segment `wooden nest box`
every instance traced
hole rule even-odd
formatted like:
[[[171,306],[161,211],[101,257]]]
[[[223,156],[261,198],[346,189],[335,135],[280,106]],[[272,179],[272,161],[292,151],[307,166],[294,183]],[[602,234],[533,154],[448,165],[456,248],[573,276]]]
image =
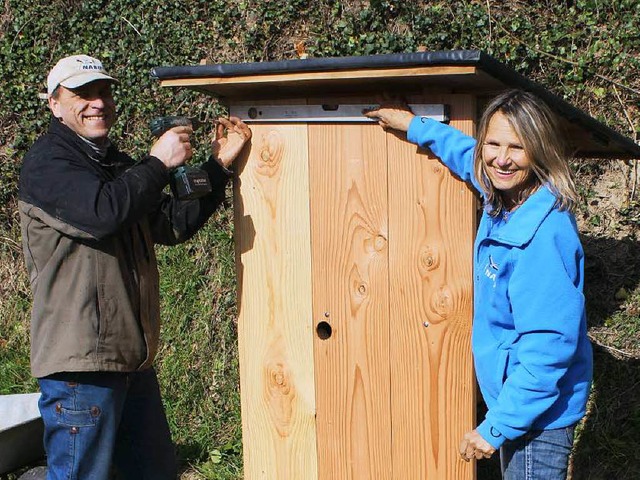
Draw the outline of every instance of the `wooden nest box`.
[[[239,64],[157,67],[151,72],[164,86],[185,87],[218,97],[234,114],[246,120],[254,133],[250,146],[235,164],[234,209],[238,283],[238,322],[245,479],[300,480],[475,479],[474,464],[462,461],[457,449],[463,434],[476,426],[476,389],[470,347],[472,312],[472,259],[478,201],[471,189],[451,175],[430,152],[419,150],[401,135],[387,132],[361,115],[362,108],[378,103],[382,94],[402,97],[421,114],[434,117],[473,136],[480,109],[489,98],[509,86],[527,89],[544,99],[564,119],[574,151],[583,156],[624,158],[640,156],[639,146],[479,51],[448,51]]]

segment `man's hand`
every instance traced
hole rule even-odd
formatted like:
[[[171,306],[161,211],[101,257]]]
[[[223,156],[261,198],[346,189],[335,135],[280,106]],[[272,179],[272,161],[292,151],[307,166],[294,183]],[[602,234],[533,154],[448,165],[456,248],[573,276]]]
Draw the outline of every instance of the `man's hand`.
[[[393,129],[406,132],[408,129],[411,122],[415,115],[413,113],[406,104],[398,103],[383,103],[376,109],[363,112],[364,116],[374,119],[377,119],[379,125],[385,129]]]
[[[469,462],[473,457],[479,460],[485,458],[490,458],[496,450],[475,430],[465,433],[459,447],[460,454],[463,460]]]
[[[190,141],[190,137],[193,131],[191,126],[178,126],[170,129],[158,138],[158,139],[151,148],[150,155],[159,159],[169,169],[182,165],[191,158],[193,153]]]
[[[217,162],[225,168],[228,168],[241,151],[245,144],[251,137],[252,133],[248,126],[237,117],[232,117],[228,118],[220,117],[215,132],[215,137],[212,141],[212,153]]]

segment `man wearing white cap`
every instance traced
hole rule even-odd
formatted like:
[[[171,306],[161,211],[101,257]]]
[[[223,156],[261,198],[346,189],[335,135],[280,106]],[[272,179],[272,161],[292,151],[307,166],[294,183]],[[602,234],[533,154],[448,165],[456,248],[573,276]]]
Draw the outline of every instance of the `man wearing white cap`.
[[[176,479],[176,460],[153,366],[158,344],[160,322],[158,276],[154,244],[172,245],[187,240],[202,226],[224,198],[224,190],[229,178],[228,168],[252,135],[248,127],[237,118],[221,118],[212,145],[213,157],[201,167],[208,173],[213,192],[196,200],[179,200],[165,193],[170,169],[181,165],[191,158],[190,125],[169,129],[152,146],[149,154],[137,162],[117,148],[107,137],[117,115],[111,88],[118,81],[107,73],[99,60],[82,54],[61,59],[50,71],[47,81],[48,102],[52,117],[48,132],[39,138],[25,156],[20,176],[19,205],[25,258],[33,292],[31,323],[31,368],[41,387],[40,409],[45,425],[48,479],[108,479],[113,464],[122,479]]]

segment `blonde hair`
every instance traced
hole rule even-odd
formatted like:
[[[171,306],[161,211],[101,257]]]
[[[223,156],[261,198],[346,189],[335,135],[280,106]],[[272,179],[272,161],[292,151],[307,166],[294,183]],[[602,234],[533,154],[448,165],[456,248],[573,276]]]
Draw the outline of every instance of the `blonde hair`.
[[[558,119],[548,106],[540,99],[532,94],[521,90],[509,90],[495,97],[487,106],[480,120],[477,135],[478,142],[474,154],[474,168],[476,176],[484,192],[489,215],[497,216],[505,205],[501,194],[493,186],[486,171],[486,165],[482,157],[482,147],[486,138],[489,122],[495,113],[500,112],[506,117],[522,143],[524,150],[531,162],[532,177],[529,186],[522,191],[520,200],[524,201],[541,185],[546,184],[557,198],[556,205],[559,209],[573,211],[578,198],[568,163],[565,143]]]

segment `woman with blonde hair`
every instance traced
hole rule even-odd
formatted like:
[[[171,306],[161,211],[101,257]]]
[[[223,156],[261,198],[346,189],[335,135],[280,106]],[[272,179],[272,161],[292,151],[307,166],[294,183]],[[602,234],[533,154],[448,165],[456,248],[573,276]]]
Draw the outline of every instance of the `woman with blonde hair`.
[[[474,246],[474,311],[472,346],[477,379],[488,410],[484,420],[473,430],[464,435],[459,447],[463,460],[489,458],[499,448],[504,480],[565,479],[575,426],[584,415],[592,377],[592,354],[587,332],[584,296],[584,256],[573,212],[577,197],[567,160],[561,130],[552,111],[536,96],[520,90],[509,90],[496,97],[486,107],[478,127],[477,141],[454,128],[427,118],[416,117],[405,105],[385,105],[364,114],[375,119],[383,128],[406,131],[408,140],[431,151],[458,177],[474,186],[483,197],[484,207]]]

